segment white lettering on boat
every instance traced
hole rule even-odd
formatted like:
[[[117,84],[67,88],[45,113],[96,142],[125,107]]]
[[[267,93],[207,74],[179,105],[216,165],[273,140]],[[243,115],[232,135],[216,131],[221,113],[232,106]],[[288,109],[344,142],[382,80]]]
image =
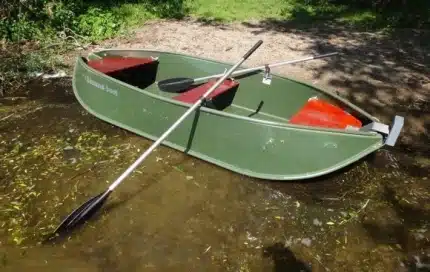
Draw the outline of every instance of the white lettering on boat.
[[[110,86],[105,85],[94,80],[88,76],[85,76],[85,78],[86,82],[99,89],[106,91],[106,92],[116,96],[118,96],[118,91],[109,87]]]

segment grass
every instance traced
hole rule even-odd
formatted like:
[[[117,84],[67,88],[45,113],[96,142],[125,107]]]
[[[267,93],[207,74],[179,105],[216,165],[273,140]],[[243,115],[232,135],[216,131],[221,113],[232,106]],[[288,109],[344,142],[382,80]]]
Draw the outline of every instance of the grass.
[[[114,13],[115,13],[121,18],[123,18],[125,25],[129,27],[136,26],[142,24],[146,21],[148,20],[157,18],[157,16],[149,11],[148,10],[145,5],[137,3],[125,3],[112,9]]]
[[[184,0],[181,5],[183,9],[183,16],[189,16],[197,19],[202,18],[206,20],[214,20],[222,22],[237,22],[251,20],[275,19],[282,20],[293,20],[304,23],[316,20],[333,20],[340,23],[344,23],[352,25],[362,25],[377,21],[378,15],[376,11],[363,9],[352,9],[345,5],[323,4],[325,5],[304,4],[300,1],[296,0],[268,0],[264,1],[256,0]],[[148,3],[144,1],[137,3],[127,3],[119,4],[112,8],[112,12],[118,15],[124,22],[126,26],[136,26],[142,24],[149,19],[154,19],[160,16],[148,10]],[[167,13],[160,17],[170,17]]]
[[[359,9],[353,8],[347,5],[331,4],[315,4],[310,3],[306,4],[298,0],[268,0],[264,1],[256,0],[185,0],[180,4],[181,9],[179,18],[187,16],[197,19],[203,19],[206,21],[214,21],[227,23],[254,20],[262,20],[269,19],[290,21],[305,24],[323,21],[357,27],[376,28],[387,26],[391,24],[375,10],[367,9]],[[148,4],[146,2],[130,3],[119,4],[112,9],[115,14],[124,21],[125,28],[142,25],[146,20],[162,17],[167,18],[171,17],[168,11],[162,16],[148,9]]]
[[[242,21],[252,19],[261,19],[269,17],[276,18],[282,18],[282,9],[288,6],[290,4],[282,0],[268,0],[264,1],[252,0],[238,0],[234,1],[226,0],[195,0],[189,3],[191,16],[196,17],[203,17],[207,19],[212,19],[229,22],[234,21]]]

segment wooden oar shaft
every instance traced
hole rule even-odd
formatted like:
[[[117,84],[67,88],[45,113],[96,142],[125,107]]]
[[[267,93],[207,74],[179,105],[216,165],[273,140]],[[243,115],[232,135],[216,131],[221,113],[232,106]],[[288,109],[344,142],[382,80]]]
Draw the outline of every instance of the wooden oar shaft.
[[[297,63],[315,59],[323,58],[334,55],[338,54],[337,52],[333,52],[333,53],[324,54],[320,55],[312,56],[301,59],[289,61],[285,61],[271,64],[267,65],[269,68],[272,68],[284,65]],[[246,73],[260,70],[264,70],[266,67],[266,65],[262,65],[257,67],[249,68],[236,71],[230,75],[235,76]],[[224,75],[222,74],[216,74],[218,75],[213,75],[194,79],[194,83],[197,83],[209,79],[219,77]]]
[[[109,186],[109,191],[113,191],[140,163],[157,147],[182,123],[185,118],[193,112],[196,108],[200,106],[204,99],[211,93],[228,77],[232,74],[234,70],[242,64],[262,43],[262,40],[260,40],[243,56],[241,60],[226,72],[199,100],[195,103],[168,129],[141,155],[138,159]]]

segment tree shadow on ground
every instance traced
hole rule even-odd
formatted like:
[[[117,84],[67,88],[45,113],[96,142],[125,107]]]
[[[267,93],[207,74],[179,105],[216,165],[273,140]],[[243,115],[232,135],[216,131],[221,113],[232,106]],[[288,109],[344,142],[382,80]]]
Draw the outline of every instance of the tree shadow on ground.
[[[427,269],[430,268],[429,262],[422,258],[417,259],[417,257],[426,255],[425,251],[429,252],[430,244],[428,238],[429,233],[427,229],[428,219],[430,216],[430,210],[423,205],[419,198],[414,199],[412,195],[403,188],[397,188],[392,185],[385,185],[383,189],[383,197],[388,205],[382,205],[363,217],[362,225],[367,232],[376,244],[381,245],[388,245],[392,248],[400,251],[404,253],[404,264],[412,271],[429,271],[421,269],[427,265],[421,266],[426,262],[428,266]],[[422,183],[420,186],[426,185]],[[412,189],[417,191],[417,188]]]
[[[309,63],[302,65],[313,72],[313,80],[324,82],[323,87],[327,87],[378,118],[383,122],[392,125],[394,115],[400,115],[405,117],[405,125],[395,148],[423,154],[430,153],[430,101],[430,54],[430,31],[422,30],[402,29],[383,32],[366,32],[325,21],[312,24],[301,24],[291,20],[266,19],[257,23],[243,22],[246,27],[251,28],[253,33],[257,35],[263,32],[288,33],[293,35],[302,40],[311,41],[311,45],[307,47],[295,48],[288,48],[300,54],[321,54],[334,51],[339,52],[338,56],[326,59],[324,63],[320,65]]]
[[[308,272],[312,271],[310,266],[302,261],[296,258],[296,257],[292,251],[286,247],[285,247],[283,243],[278,242],[270,246],[263,248],[263,257],[267,258],[271,258],[273,262],[273,269],[272,271],[276,272],[285,271],[300,272],[300,271],[304,272]]]
[[[389,204],[389,211],[386,218],[392,222],[388,223],[389,227],[380,226],[374,223],[368,222],[363,223],[364,227],[368,230],[369,234],[377,241],[383,243],[388,243],[399,244],[405,251],[414,250],[417,243],[415,243],[421,239],[416,240],[409,231],[424,228],[428,222],[428,218],[430,218],[430,209],[427,209],[419,203],[413,204],[408,201],[404,195],[407,192],[402,192],[401,189],[396,189],[386,185],[384,187],[383,196]],[[422,242],[430,246],[430,243],[426,242],[424,238]],[[416,202],[415,198],[412,202]]]

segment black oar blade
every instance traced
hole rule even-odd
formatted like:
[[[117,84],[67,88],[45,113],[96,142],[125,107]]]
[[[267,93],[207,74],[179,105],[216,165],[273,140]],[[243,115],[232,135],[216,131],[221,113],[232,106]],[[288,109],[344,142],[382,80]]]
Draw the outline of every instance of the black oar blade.
[[[158,82],[158,87],[163,91],[177,93],[182,91],[186,89],[194,83],[194,80],[190,78],[172,78],[168,79],[162,80]]]
[[[110,194],[112,192],[108,190],[90,199],[76,209],[64,219],[54,232],[54,234],[59,234],[69,230],[83,223],[90,218],[93,214],[99,210]]]

